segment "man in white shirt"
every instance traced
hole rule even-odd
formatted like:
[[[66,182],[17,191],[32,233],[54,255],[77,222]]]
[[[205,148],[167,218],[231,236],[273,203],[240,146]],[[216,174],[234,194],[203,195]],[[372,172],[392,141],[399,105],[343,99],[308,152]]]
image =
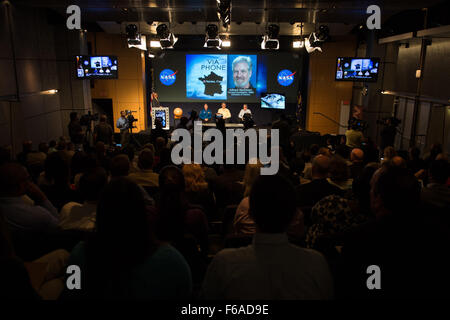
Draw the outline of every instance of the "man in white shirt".
[[[228,108],[227,108],[225,103],[223,103],[222,102],[221,107],[217,112],[217,114],[221,115],[222,117],[225,121],[227,123],[229,122],[231,118],[231,114]]]
[[[63,206],[60,215],[60,227],[63,229],[88,231],[92,231],[95,227],[97,203],[101,192],[108,180],[106,172],[103,168],[99,167],[92,169],[80,177],[80,191],[85,201],[83,204],[75,202],[70,202]]]
[[[12,230],[31,231],[48,231],[58,229],[59,216],[57,210],[51,203],[46,196],[35,184],[31,182],[30,177],[26,169],[21,165],[14,163],[8,163],[0,166],[0,212],[2,212],[7,223]],[[24,201],[24,196],[28,196],[34,203]]]
[[[248,108],[247,104],[244,104],[242,109],[240,111],[238,117],[242,122],[245,114],[250,114],[250,115],[252,114],[250,110]]]
[[[207,271],[203,285],[203,296],[208,299],[231,300],[294,299],[331,299],[333,295],[333,281],[325,258],[317,251],[301,248],[290,244],[286,235],[286,231],[296,212],[295,192],[292,186],[282,177],[275,175],[258,177],[252,188],[250,196],[250,214],[256,223],[256,233],[253,238],[253,243],[249,246],[236,249],[226,249],[219,252],[212,261]]]

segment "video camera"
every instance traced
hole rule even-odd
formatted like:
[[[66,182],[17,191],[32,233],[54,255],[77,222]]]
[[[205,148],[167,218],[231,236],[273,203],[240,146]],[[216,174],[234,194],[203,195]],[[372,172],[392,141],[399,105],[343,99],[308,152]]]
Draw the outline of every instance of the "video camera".
[[[84,115],[80,117],[80,125],[83,126],[90,126],[91,122],[94,121],[98,121],[99,119],[99,114],[97,113],[92,115],[90,110],[89,112],[88,110],[88,114]]]
[[[133,123],[139,120],[135,118],[132,113],[137,111],[127,110],[125,110],[125,112],[128,124],[129,129],[136,128],[138,127],[136,126],[134,126]]]

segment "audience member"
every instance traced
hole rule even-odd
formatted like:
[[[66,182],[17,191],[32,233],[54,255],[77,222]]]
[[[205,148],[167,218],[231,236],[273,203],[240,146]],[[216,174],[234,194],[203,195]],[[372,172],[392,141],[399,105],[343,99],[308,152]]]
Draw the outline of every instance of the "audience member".
[[[3,212],[6,222],[12,230],[23,231],[47,231],[57,229],[59,220],[57,210],[38,187],[30,181],[30,176],[24,167],[15,163],[8,163],[0,166],[0,211]],[[22,197],[26,195],[34,202],[34,206],[26,202]]]
[[[314,158],[312,165],[312,181],[309,183],[301,185],[297,187],[297,203],[299,207],[308,206],[312,207],[320,200],[326,196],[333,194],[340,195],[343,193],[342,190],[335,186],[330,184],[327,180],[329,173],[331,159],[322,155],[319,155]]]
[[[81,196],[84,201],[82,204],[77,202],[70,202],[63,206],[60,213],[60,221],[59,226],[64,229],[87,231],[92,231],[95,226],[96,213],[98,200],[101,192],[107,182],[107,175],[105,170],[98,166],[96,169],[92,169],[83,175],[80,180],[80,192]]]
[[[112,145],[114,140],[113,136],[114,132],[111,126],[111,125],[106,122],[107,118],[107,116],[105,115],[101,115],[99,119],[99,123],[94,127],[93,137],[94,139],[94,143],[102,142],[106,145]]]
[[[350,156],[350,160],[351,164],[349,165],[350,171],[351,178],[354,179],[358,178],[361,174],[364,168],[364,154],[363,150],[358,148],[354,148],[351,152]]]
[[[344,191],[349,191],[352,187],[353,180],[350,176],[350,171],[344,159],[339,156],[332,156],[331,159],[329,169],[329,177],[327,180],[330,184],[335,186],[339,188]]]
[[[250,300],[271,299],[329,299],[333,297],[333,281],[326,261],[321,254],[313,250],[300,248],[289,243],[286,231],[296,212],[295,195],[294,188],[282,177],[274,175],[272,176],[260,176],[253,185],[250,195],[250,214],[256,223],[257,231],[250,246],[236,249],[226,249],[219,252],[213,259],[209,266],[203,285],[203,296],[208,299]]]
[[[96,234],[87,242],[81,242],[73,250],[69,259],[69,264],[77,265],[82,269],[81,290],[69,290],[65,291],[63,298],[68,299],[92,298],[103,299],[183,299],[190,296],[192,288],[192,282],[189,268],[185,260],[176,249],[167,244],[156,241],[149,226],[143,197],[137,185],[125,178],[117,178],[109,183],[105,188],[102,194],[97,207]]]
[[[185,179],[186,193],[187,198],[190,204],[199,205],[203,208],[208,217],[214,217],[216,212],[215,199],[214,195],[209,189],[207,181],[206,183],[204,172],[200,164],[185,164],[182,169],[183,174]]]
[[[429,174],[429,182],[426,187],[422,189],[421,194],[421,198],[425,206],[431,207],[433,209],[443,209],[447,210],[447,214],[450,209],[450,188],[446,184],[448,177],[449,179],[450,172],[449,163],[445,160],[435,160],[430,163]]]
[[[138,171],[130,174],[128,177],[136,183],[144,187],[157,187],[159,184],[158,179],[158,174],[153,171],[154,154],[152,150],[145,148],[140,153],[138,159]]]

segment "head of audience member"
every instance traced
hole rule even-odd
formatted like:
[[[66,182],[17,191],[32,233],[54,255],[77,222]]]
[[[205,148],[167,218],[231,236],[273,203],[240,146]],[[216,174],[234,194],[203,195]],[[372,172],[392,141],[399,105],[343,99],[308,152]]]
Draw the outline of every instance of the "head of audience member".
[[[86,152],[82,151],[77,151],[73,156],[71,160],[70,170],[71,168],[71,174],[74,175],[85,172],[88,167],[89,156],[88,156]]]
[[[45,161],[44,165],[45,171],[45,177],[48,182],[52,183],[56,186],[67,187],[70,179],[70,168],[68,163],[64,157],[58,152],[53,153],[49,154]]]
[[[340,157],[341,156],[336,156],[331,157],[331,160],[329,164],[329,173],[330,179],[334,182],[344,182],[348,180],[350,175],[349,168],[346,163],[345,160]]]
[[[155,152],[159,154],[161,151],[165,146],[166,145],[165,140],[163,137],[157,137],[155,141]]]
[[[306,163],[310,163],[311,161],[311,153],[308,150],[304,151],[301,155],[301,157],[305,164]]]
[[[393,166],[404,168],[406,168],[407,164],[405,159],[399,156],[394,156],[391,160]]]
[[[28,153],[32,151],[32,142],[31,140],[27,140],[25,141],[24,141],[22,145],[23,151],[23,153]]]
[[[111,159],[110,167],[111,177],[114,178],[126,176],[128,176],[130,168],[130,162],[128,156],[124,154],[120,154],[115,156]]]
[[[312,178],[313,180],[318,179],[324,179],[328,178],[329,174],[330,162],[330,158],[322,155],[317,155],[314,159],[312,163]]]
[[[244,185],[244,197],[246,197],[250,196],[251,190],[253,185],[256,180],[260,175],[260,171],[263,166],[259,159],[250,159],[253,161],[249,161],[245,168],[243,183]]]
[[[61,151],[66,150],[67,146],[67,143],[64,138],[61,138],[58,142],[56,149],[59,151]]]
[[[296,181],[296,183],[300,183],[300,182],[299,178],[301,177],[303,172],[305,168],[305,163],[303,159],[301,158],[295,157],[291,162],[289,166],[290,168],[291,173],[294,178],[294,181]]]
[[[310,150],[311,158],[313,158],[317,155],[318,155],[320,149],[319,145],[315,144],[313,144],[312,146],[311,144]]]
[[[257,232],[266,233],[285,233],[293,218],[296,211],[295,190],[293,186],[285,179],[278,175],[260,175],[255,181],[252,188],[249,199],[249,214],[254,220],[257,227]]]
[[[99,119],[99,122],[103,124],[105,124],[107,119],[107,116],[103,114],[102,114]]]
[[[105,294],[105,284],[111,281],[111,277],[115,277],[119,274],[127,273],[135,266],[143,263],[156,249],[156,241],[149,227],[144,197],[138,185],[126,178],[122,177],[113,180],[104,187],[97,205],[96,224],[96,232],[87,244],[87,264],[90,270],[86,274],[87,284],[85,288],[93,297]],[[126,218],[123,217],[126,212]]]
[[[150,149],[154,154],[155,152],[155,146],[151,143],[146,143],[143,147],[144,150],[145,148]]]
[[[388,165],[381,171],[379,176],[373,181],[370,194],[371,200],[371,207],[376,216],[380,217],[391,214],[395,214],[399,216],[406,216],[407,214],[414,213],[419,206],[420,196],[420,186],[417,180],[407,169],[400,167]]]
[[[331,157],[332,153],[331,155],[331,150],[329,148],[325,147],[321,147],[318,152],[318,154],[323,155],[329,157]]]
[[[444,184],[447,182],[450,172],[450,166],[448,162],[448,161],[441,159],[439,160],[435,160],[430,163],[429,173],[430,181],[431,183]]]
[[[46,154],[48,153],[49,147],[47,143],[43,142],[41,142],[38,147],[39,152],[45,153]]]
[[[106,184],[108,179],[106,171],[101,167],[96,167],[98,168],[91,169],[84,173],[80,179],[79,188],[80,188],[80,192],[82,196],[85,201],[97,201],[99,197],[102,190]]]
[[[396,152],[394,148],[395,147],[389,146],[385,148],[383,152],[385,162],[390,160],[396,156]]]
[[[364,159],[364,154],[363,150],[358,148],[353,148],[350,155],[350,161],[354,164],[359,164],[363,163]]]
[[[420,149],[414,146],[414,147],[409,148],[408,152],[409,154],[409,160],[416,160],[420,159]]]
[[[123,153],[127,155],[129,159],[130,163],[132,163],[134,159],[136,150],[135,151],[135,147],[131,144],[129,144],[123,149]]]
[[[19,197],[25,194],[27,189],[27,185],[29,182],[30,177],[26,169],[18,163],[14,163],[10,162],[0,166],[0,197]]]
[[[208,189],[208,185],[205,179],[205,175],[203,170],[200,164],[185,164],[182,169],[183,174],[185,179],[185,188],[186,192],[195,192],[204,191]]]
[[[345,159],[348,160],[350,156],[350,151],[349,147],[348,147],[344,144],[340,144],[336,146],[335,150],[335,154],[340,156]]]
[[[138,167],[142,170],[150,170],[153,168],[154,158],[154,153],[151,149],[145,148],[139,153],[138,162]]]
[[[441,144],[437,143],[436,143],[432,145],[430,149],[430,161],[435,160],[438,154],[442,153],[442,148]]]
[[[186,117],[184,116],[180,118],[179,127],[184,128],[186,128],[189,121],[190,120]]]
[[[449,160],[448,155],[444,153],[440,153],[436,156],[435,160],[444,160],[448,162]]]

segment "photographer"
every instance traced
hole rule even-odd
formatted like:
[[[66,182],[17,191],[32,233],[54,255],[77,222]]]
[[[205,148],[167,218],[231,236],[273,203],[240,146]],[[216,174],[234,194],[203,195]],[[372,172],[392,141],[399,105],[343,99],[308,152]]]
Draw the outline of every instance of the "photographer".
[[[121,140],[120,142],[124,147],[127,143],[128,145],[129,135],[129,125],[128,120],[126,116],[126,112],[125,111],[121,111],[120,113],[121,117],[117,120],[116,126],[120,131],[121,136]]]

